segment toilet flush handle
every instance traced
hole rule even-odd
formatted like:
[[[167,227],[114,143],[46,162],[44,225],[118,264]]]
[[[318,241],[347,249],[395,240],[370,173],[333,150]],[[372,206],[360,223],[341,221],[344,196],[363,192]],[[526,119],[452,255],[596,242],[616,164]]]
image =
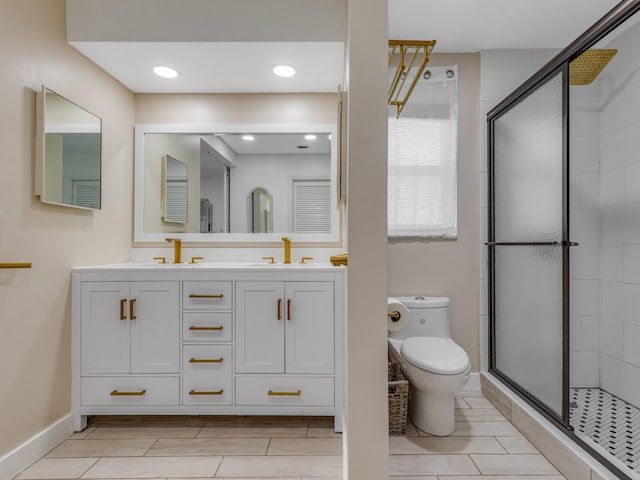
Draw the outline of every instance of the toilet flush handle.
[[[400,320],[401,316],[401,315],[398,311],[394,311],[392,312],[388,312],[387,314],[388,316],[394,323]]]

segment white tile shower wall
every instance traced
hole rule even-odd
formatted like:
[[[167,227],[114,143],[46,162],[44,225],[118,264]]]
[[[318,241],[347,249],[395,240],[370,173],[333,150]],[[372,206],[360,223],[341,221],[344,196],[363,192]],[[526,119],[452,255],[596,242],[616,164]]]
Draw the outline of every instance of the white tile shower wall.
[[[559,50],[485,50],[481,52],[481,78],[480,95],[479,142],[481,165],[479,180],[482,184],[481,191],[484,196],[481,201],[480,222],[480,258],[482,262],[480,270],[481,301],[480,320],[479,318],[481,332],[485,332],[488,327],[488,308],[487,295],[488,289],[487,248],[484,244],[487,240],[488,205],[486,200],[487,166],[487,128],[486,115],[492,109],[554,56]],[[488,334],[480,334],[481,371],[486,371],[488,367]],[[599,173],[598,167],[593,167],[594,159],[585,156],[584,161],[587,165],[591,164],[593,173]],[[586,145],[584,153],[592,155],[592,150]],[[597,154],[594,161],[597,163]]]
[[[601,241],[601,271],[602,315],[600,329],[601,381],[602,388],[636,406],[640,406],[640,160],[637,154],[640,147],[640,59],[637,54],[637,46],[640,41],[640,26],[636,25],[613,40],[606,48],[617,48],[618,52],[597,80],[601,84],[600,101],[600,162],[602,211]]]

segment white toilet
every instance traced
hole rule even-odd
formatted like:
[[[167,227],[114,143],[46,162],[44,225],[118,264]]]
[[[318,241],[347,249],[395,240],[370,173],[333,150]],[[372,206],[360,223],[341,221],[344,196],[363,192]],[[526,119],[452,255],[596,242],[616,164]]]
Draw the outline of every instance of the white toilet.
[[[449,307],[450,299],[446,297],[417,297],[392,297],[407,307],[409,314],[408,322],[401,330],[389,331],[389,350],[392,360],[398,363],[410,383],[409,415],[414,424],[423,431],[438,436],[447,436],[455,431],[455,420],[454,394],[463,388],[468,379],[471,366],[467,353],[450,338]]]

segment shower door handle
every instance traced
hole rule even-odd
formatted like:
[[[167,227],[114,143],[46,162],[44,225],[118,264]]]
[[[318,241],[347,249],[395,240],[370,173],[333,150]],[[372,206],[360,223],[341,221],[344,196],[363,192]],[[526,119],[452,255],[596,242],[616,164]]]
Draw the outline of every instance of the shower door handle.
[[[526,246],[545,245],[550,246],[559,245],[562,243],[555,241],[553,242],[485,242],[485,245],[490,246]]]
[[[574,247],[580,244],[576,242],[566,241],[557,242],[559,241],[552,242],[485,242],[485,246],[534,246],[538,245],[547,246],[554,246],[556,245]]]

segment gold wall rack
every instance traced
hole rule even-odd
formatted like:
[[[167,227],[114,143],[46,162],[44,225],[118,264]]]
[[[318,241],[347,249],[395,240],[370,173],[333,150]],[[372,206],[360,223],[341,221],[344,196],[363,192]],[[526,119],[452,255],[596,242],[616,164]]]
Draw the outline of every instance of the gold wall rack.
[[[390,70],[397,57],[397,65],[395,65],[395,72],[389,88],[388,97],[388,104],[396,106],[398,119],[418,80],[423,73],[432,51],[436,43],[436,40],[389,40],[388,66]],[[407,79],[411,79],[408,84]]]
[[[8,269],[27,268],[31,268],[33,263],[29,262],[16,262],[14,263],[0,263],[0,269]]]

